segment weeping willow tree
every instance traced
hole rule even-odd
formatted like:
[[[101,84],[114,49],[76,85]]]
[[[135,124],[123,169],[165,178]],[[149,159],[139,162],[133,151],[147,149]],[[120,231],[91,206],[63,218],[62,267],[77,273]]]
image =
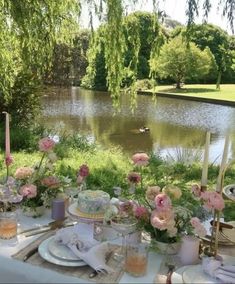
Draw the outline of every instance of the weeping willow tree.
[[[88,1],[84,1],[89,3],[90,11],[90,23],[93,24],[92,13],[92,8],[99,17],[100,20],[106,23],[101,32],[104,43],[102,46],[99,41],[100,34],[96,34],[92,41],[92,46],[89,51],[88,58],[89,62],[88,73],[96,72],[94,68],[96,57],[102,47],[104,49],[105,57],[105,64],[106,68],[108,89],[110,92],[113,99],[113,104],[116,109],[119,107],[119,102],[122,86],[128,72],[132,79],[132,83],[129,87],[130,93],[132,97],[131,104],[132,110],[136,105],[136,97],[135,82],[136,78],[139,48],[139,39],[138,28],[133,21],[130,36],[125,38],[124,35],[125,31],[123,23],[124,23],[124,17],[128,11],[125,10],[126,7],[140,3],[147,3],[147,1],[135,0],[126,1],[124,0],[90,0]],[[212,6],[212,0],[186,0],[185,12],[187,17],[188,34],[190,34],[190,29],[194,24],[195,19],[199,14],[199,8],[202,6],[204,21],[206,21]],[[223,16],[227,17],[233,32],[234,30],[235,4],[235,0],[218,0],[216,4],[213,0],[213,5],[217,5]],[[161,46],[164,42],[159,28],[157,28],[156,37],[152,42],[150,62],[157,62]],[[163,11],[159,11],[159,5],[163,1],[152,0],[153,12],[155,16],[155,22],[157,23],[164,14]],[[130,46],[130,41],[134,42],[132,47],[134,51],[131,63],[127,68],[125,65],[125,52]],[[150,75],[154,77],[155,69],[151,69]]]
[[[81,9],[84,5],[88,5],[91,25],[92,26],[92,15],[97,15],[101,22],[105,22],[106,24],[103,30],[105,57],[105,63],[107,74],[107,78],[108,88],[112,96],[114,107],[118,109],[122,84],[127,72],[124,54],[128,46],[124,33],[123,26],[124,17],[127,12],[126,7],[134,7],[139,2],[145,3],[150,2],[145,0],[50,0],[0,0],[0,111],[6,110],[14,113],[15,121],[19,122],[32,119],[39,104],[39,100],[36,94],[36,90],[39,83],[45,70],[50,67],[51,57],[55,43],[67,40],[72,38],[77,29],[77,20]],[[186,0],[186,4],[185,11],[188,18],[188,26],[192,25],[196,16],[198,15],[199,5],[203,6],[205,20],[211,10],[212,0]],[[136,34],[132,29],[132,39],[135,50],[133,54],[133,59],[129,69],[132,73],[132,82],[131,86],[133,102],[131,107],[135,106],[135,99],[136,95],[134,85],[136,77],[136,73],[137,55],[139,51],[138,31]],[[235,0],[217,0],[217,4],[223,15],[227,17],[233,31]],[[156,37],[153,41],[151,55],[152,58],[157,58],[161,44],[161,38],[157,28]],[[152,0],[154,14],[156,23],[163,13],[159,13],[158,8],[160,3],[165,1]],[[95,43],[97,39],[93,38],[92,42]],[[91,58],[95,53],[90,52]]]
[[[51,58],[55,43],[63,41],[69,40],[72,36],[70,31],[76,32],[77,28],[77,23],[80,7],[76,0],[61,0],[57,1],[51,0],[0,0],[0,52],[1,56],[0,65],[0,113],[4,110],[12,114],[13,122],[22,123],[29,122],[34,116],[39,106],[39,97],[37,90],[44,72],[50,67]]]

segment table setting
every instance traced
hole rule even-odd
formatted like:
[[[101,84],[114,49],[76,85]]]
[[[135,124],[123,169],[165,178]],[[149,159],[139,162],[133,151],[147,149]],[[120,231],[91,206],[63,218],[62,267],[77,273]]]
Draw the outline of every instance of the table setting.
[[[56,278],[60,274],[61,280],[74,282],[74,278],[80,281],[100,283],[219,283],[235,283],[235,233],[234,221],[224,222],[222,214],[225,204],[223,194],[233,202],[233,186],[228,189],[223,186],[224,175],[228,166],[227,157],[229,142],[228,136],[226,139],[216,187],[216,190],[207,190],[207,177],[210,134],[207,132],[201,184],[192,184],[190,189],[184,185],[180,186],[174,183],[151,184],[145,179],[150,159],[146,153],[137,153],[132,156],[133,170],[126,175],[127,185],[124,189],[118,186],[113,186],[112,195],[99,188],[89,188],[85,180],[92,173],[86,164],[81,164],[76,177],[77,186],[69,189],[70,179],[66,177],[57,177],[53,171],[56,160],[54,151],[55,143],[50,137],[44,137],[39,142],[40,160],[35,167],[19,167],[13,176],[9,175],[12,162],[9,143],[9,124],[6,128],[6,178],[0,185],[0,200],[2,205],[0,215],[0,258],[4,258],[16,268],[11,276],[15,275],[13,283],[19,283],[25,277],[19,268],[24,267],[27,278],[37,282],[46,283],[47,276],[53,272]],[[0,269],[5,283],[12,283],[8,267],[4,264]],[[37,205],[46,209],[40,215],[36,214]],[[37,270],[38,280],[33,276],[31,270]],[[30,210],[31,214],[24,214],[26,205]]]

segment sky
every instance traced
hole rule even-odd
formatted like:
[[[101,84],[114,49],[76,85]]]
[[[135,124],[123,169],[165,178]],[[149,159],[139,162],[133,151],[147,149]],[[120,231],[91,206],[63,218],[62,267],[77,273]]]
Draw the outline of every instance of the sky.
[[[183,24],[186,24],[187,18],[185,14],[187,0],[160,0],[159,3],[159,9],[164,11],[173,19],[178,21]],[[217,6],[218,0],[212,0],[211,2],[215,4],[212,7],[207,22],[218,26],[225,30],[232,35],[232,31],[231,30],[228,22],[226,18],[222,17],[222,11],[221,6],[219,11],[217,11]],[[135,7],[128,6],[127,8],[129,12],[133,10],[149,11],[149,12],[153,11],[152,0],[141,0],[143,4],[139,5],[135,5]],[[87,10],[83,5],[83,9],[81,17],[81,23],[83,27],[88,27],[88,15]],[[197,23],[202,23],[203,12],[201,8],[199,11],[199,17],[194,21]],[[98,21],[94,21],[94,26],[98,26]],[[204,1],[199,1],[202,2]]]

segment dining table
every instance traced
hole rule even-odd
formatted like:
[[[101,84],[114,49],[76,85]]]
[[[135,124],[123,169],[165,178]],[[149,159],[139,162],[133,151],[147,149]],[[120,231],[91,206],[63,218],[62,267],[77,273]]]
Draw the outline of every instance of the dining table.
[[[53,270],[26,262],[20,261],[12,257],[20,251],[42,236],[43,232],[40,234],[26,237],[25,234],[18,234],[17,241],[14,245],[7,244],[3,241],[0,240],[0,283],[96,283],[95,279],[89,280],[85,280],[82,278],[66,274],[62,272]],[[165,266],[166,256],[162,254],[150,251],[148,255],[147,272],[144,276],[135,277],[124,271],[118,281],[118,283],[166,283],[166,276],[168,268]],[[51,217],[51,211],[48,209],[43,216],[36,218],[29,217],[24,215],[20,209],[18,213],[18,232],[29,229],[33,227],[40,227],[54,221]],[[227,247],[224,252],[228,257],[233,258],[235,264],[235,248]],[[80,222],[78,218],[77,222]],[[93,226],[92,222],[90,225]],[[117,282],[110,282],[113,283],[117,283]],[[120,242],[121,244],[121,237]]]
[[[27,237],[23,234],[18,234],[17,239],[18,239],[16,244],[12,245],[0,240],[0,283],[94,283],[94,279],[93,281],[86,280],[76,277],[63,274],[62,273],[28,263],[17,260],[12,257],[16,253],[29,245],[44,233]],[[148,257],[147,275],[140,277],[134,277],[129,274],[124,272],[119,281],[119,283],[153,283],[157,273],[159,270],[164,256],[153,252],[149,252]],[[37,218],[27,217],[19,209],[18,216],[18,230],[19,232],[30,228],[42,226],[54,221],[51,217],[51,211],[47,210],[43,216]]]

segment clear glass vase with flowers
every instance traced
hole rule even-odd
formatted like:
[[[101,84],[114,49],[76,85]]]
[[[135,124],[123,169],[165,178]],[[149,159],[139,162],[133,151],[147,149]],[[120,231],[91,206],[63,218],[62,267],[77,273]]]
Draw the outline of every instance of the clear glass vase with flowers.
[[[59,192],[63,190],[63,185],[70,182],[64,178],[62,179],[54,175],[54,164],[57,159],[56,155],[53,150],[55,145],[55,143],[51,138],[47,137],[39,140],[39,149],[42,153],[42,157],[38,163],[32,167],[21,167],[16,170],[15,174],[15,178],[18,184],[20,194],[23,196],[22,204],[22,208],[24,212],[32,212],[34,217],[38,215],[42,214],[41,208],[46,207],[50,207],[52,199],[56,197]]]
[[[193,214],[192,210],[190,210],[191,205],[188,196],[184,196],[185,192],[178,187],[172,184],[166,185],[161,188],[158,186],[144,186],[143,178],[150,160],[147,154],[143,153],[138,153],[133,155],[132,159],[135,169],[135,171],[128,174],[127,178],[129,185],[128,193],[123,195],[134,202],[133,210],[133,214],[137,220],[139,228],[141,228],[150,235],[152,246],[158,248],[160,244],[165,244],[164,247],[170,247],[177,243],[178,250],[180,246],[180,240],[183,235],[193,235],[196,233],[194,227],[195,223],[192,218]],[[200,202],[193,202],[198,204],[198,207]],[[196,228],[199,229],[199,224]],[[200,226],[201,231],[202,233],[202,229]]]

